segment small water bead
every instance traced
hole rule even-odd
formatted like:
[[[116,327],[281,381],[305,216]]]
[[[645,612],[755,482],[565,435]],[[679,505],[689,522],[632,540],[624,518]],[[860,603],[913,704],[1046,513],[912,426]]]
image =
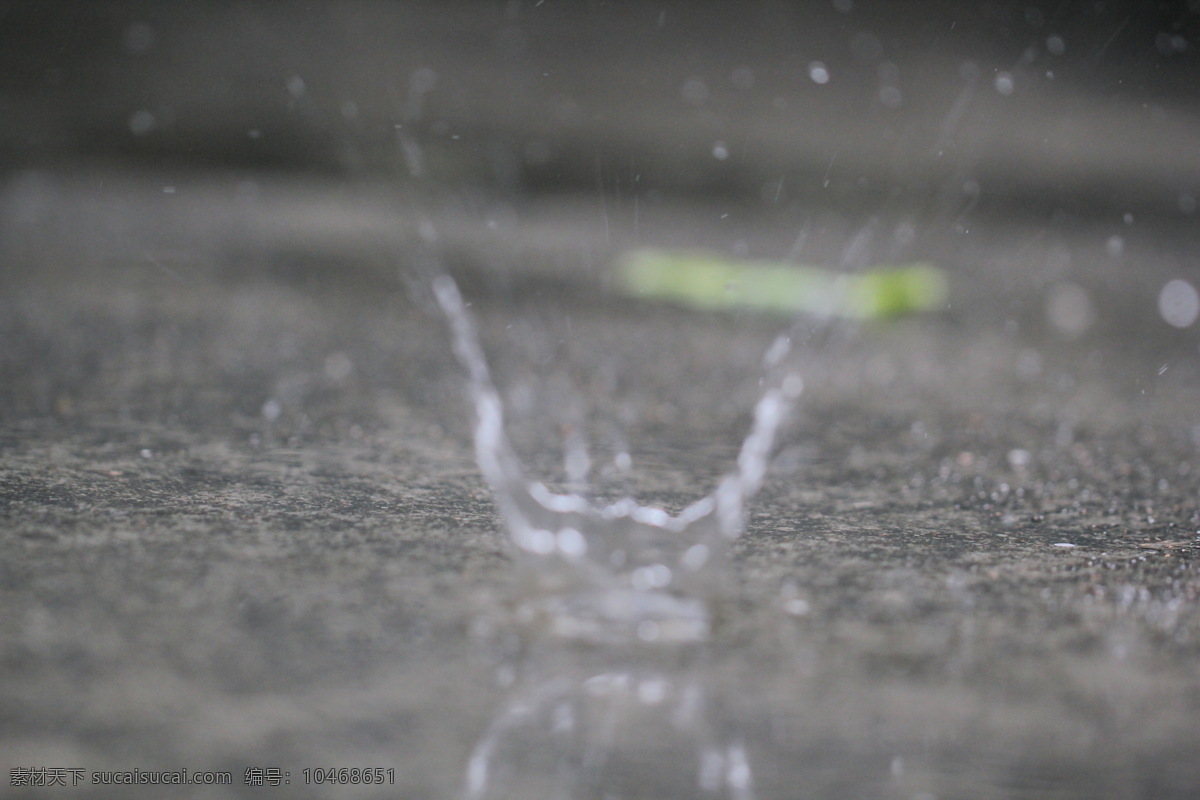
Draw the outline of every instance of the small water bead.
[[[1179,279],[1169,281],[1162,287],[1158,299],[1158,307],[1161,317],[1170,325],[1177,328],[1186,328],[1192,325],[1200,315],[1200,295],[1190,282]]]
[[[517,545],[523,549],[539,555],[549,555],[555,551],[558,543],[557,537],[550,531],[542,529],[530,529],[514,532],[514,539]]]
[[[659,678],[642,680],[638,685],[637,695],[640,702],[646,705],[659,705],[667,698],[673,687],[669,681]]]
[[[642,591],[664,588],[670,584],[673,577],[672,570],[664,564],[654,564],[649,566],[637,568],[631,573],[630,580],[635,589]]]
[[[554,711],[553,716],[552,731],[555,733],[568,733],[575,729],[575,717],[574,710],[570,704],[566,703],[561,703]]]
[[[578,558],[586,554],[588,548],[586,540],[580,532],[573,528],[564,528],[556,534],[557,549],[564,555],[570,558]]]
[[[810,604],[805,600],[801,598],[792,598],[784,602],[784,610],[789,614],[795,616],[803,616],[808,614],[810,610]]]
[[[686,569],[694,572],[699,570],[707,564],[710,553],[708,546],[699,542],[686,550],[681,559],[681,562]]]
[[[638,638],[645,642],[654,642],[659,640],[661,633],[661,626],[656,621],[650,620],[644,620],[637,624],[636,633]]]
[[[618,673],[606,673],[595,675],[584,681],[583,687],[586,692],[594,696],[608,695],[626,690],[630,682],[631,676],[623,671]]]

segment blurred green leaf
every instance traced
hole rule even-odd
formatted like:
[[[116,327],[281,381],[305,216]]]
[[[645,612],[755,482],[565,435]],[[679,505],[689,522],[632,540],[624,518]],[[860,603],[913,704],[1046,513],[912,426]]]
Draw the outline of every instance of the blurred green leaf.
[[[745,308],[784,314],[803,312],[860,319],[885,319],[939,308],[945,305],[949,290],[943,271],[928,263],[877,266],[860,272],[840,272],[810,265],[762,261],[741,261],[710,252],[643,249],[627,253],[617,265],[616,284],[621,292],[637,297],[661,300],[703,309],[726,309]]]

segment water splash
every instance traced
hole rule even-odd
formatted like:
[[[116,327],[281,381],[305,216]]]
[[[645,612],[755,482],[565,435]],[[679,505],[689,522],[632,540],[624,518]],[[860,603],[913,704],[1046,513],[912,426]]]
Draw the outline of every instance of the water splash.
[[[741,740],[720,721],[720,701],[705,667],[713,622],[710,605],[722,573],[720,565],[730,542],[744,530],[747,504],[763,484],[776,436],[804,385],[788,364],[791,336],[779,336],[764,354],[764,387],[734,467],[714,490],[676,514],[626,498],[607,505],[592,504],[583,495],[558,493],[528,477],[507,436],[503,408],[472,321],[454,280],[444,275],[433,279],[434,293],[451,326],[455,355],[469,375],[468,387],[475,415],[475,455],[522,563],[535,580],[518,608],[518,618],[541,642],[519,667],[519,679],[471,756],[467,769],[465,796],[471,800],[540,797],[566,798],[701,797],[753,800],[752,764]]]
[[[518,551],[540,569],[560,578],[561,593],[544,610],[554,634],[600,640],[632,634],[644,640],[700,640],[708,637],[709,624],[705,602],[727,544],[744,530],[745,505],[762,486],[777,432],[803,385],[799,376],[784,367],[792,343],[789,335],[777,337],[763,358],[768,383],[756,406],[751,430],[741,447],[734,470],[723,478],[714,492],[696,501],[676,515],[626,498],[605,506],[594,506],[581,495],[552,493],[543,483],[528,478],[505,433],[503,407],[471,320],[455,283],[445,275],[434,279],[435,296],[451,324],[455,355],[468,372],[470,394],[476,415],[475,448],[477,462],[494,495],[501,516]]]

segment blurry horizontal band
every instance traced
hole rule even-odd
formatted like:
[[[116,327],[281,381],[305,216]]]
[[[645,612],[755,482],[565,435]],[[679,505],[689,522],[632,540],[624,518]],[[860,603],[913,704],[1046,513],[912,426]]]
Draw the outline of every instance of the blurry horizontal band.
[[[642,298],[660,300],[702,309],[748,309],[771,313],[790,314],[802,312],[859,319],[883,319],[937,309],[945,304],[949,290],[943,271],[928,263],[877,266],[860,272],[840,272],[814,266],[762,261],[740,261],[709,252],[642,249],[627,253],[617,265],[616,286],[623,293]]]

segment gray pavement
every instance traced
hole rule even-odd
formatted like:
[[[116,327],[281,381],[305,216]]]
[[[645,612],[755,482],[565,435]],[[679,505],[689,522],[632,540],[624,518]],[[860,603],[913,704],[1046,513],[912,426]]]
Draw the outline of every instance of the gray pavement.
[[[1156,303],[1168,280],[1197,281],[1195,106],[1177,93],[1178,60],[1156,69],[1122,47],[1145,21],[1135,15],[1074,23],[1061,67],[1044,50],[1052,25],[1003,35],[964,17],[962,40],[938,33],[941,17],[897,23],[824,8],[809,24],[776,8],[745,17],[594,10],[594,42],[564,8],[552,20],[467,6],[410,16],[372,6],[332,5],[317,22],[216,5],[183,24],[134,3],[104,22],[133,54],[92,75],[90,103],[73,103],[74,78],[20,94],[3,142],[13,159],[0,195],[0,782],[12,797],[455,797],[469,752],[507,696],[512,600],[524,590],[471,451],[469,414],[442,320],[423,295],[423,222],[438,230],[437,258],[464,286],[504,386],[618,365],[594,397],[596,419],[623,419],[635,461],[626,483],[643,500],[674,510],[708,491],[733,460],[757,392],[756,357],[786,320],[741,313],[702,313],[618,296],[607,271],[626,247],[690,246],[853,269],[908,259],[938,263],[951,283],[949,307],[931,315],[867,324],[802,353],[806,392],[733,555],[714,639],[713,691],[724,698],[725,723],[745,738],[760,798],[1189,798],[1200,792],[1200,611],[1196,329],[1168,326]],[[90,784],[93,771],[229,770],[232,786],[115,787]],[[533,409],[519,419],[519,445],[532,465],[553,477],[561,445]],[[315,785],[304,769],[383,767],[396,782],[382,787]],[[82,768],[83,786],[57,789],[12,786],[22,768]],[[908,82],[895,109],[873,48],[859,33],[872,33]],[[290,142],[285,166],[258,159],[248,128]],[[163,124],[157,140],[123,141],[139,102]],[[414,68],[438,74],[420,115],[410,108]],[[416,179],[397,147],[419,147],[429,172]],[[254,786],[258,769],[287,771],[289,786]],[[417,129],[402,141],[369,133],[383,122]],[[743,65],[756,77],[739,97],[732,76]],[[254,60],[240,37],[255,36],[271,59]],[[828,85],[808,77],[813,60],[829,64]],[[526,85],[545,71],[556,76],[553,91]],[[1013,93],[999,92],[996,71],[1017,76]],[[154,30],[154,47],[137,44],[142,19]],[[751,49],[721,39],[742,25]],[[953,127],[956,149],[928,146]]]

